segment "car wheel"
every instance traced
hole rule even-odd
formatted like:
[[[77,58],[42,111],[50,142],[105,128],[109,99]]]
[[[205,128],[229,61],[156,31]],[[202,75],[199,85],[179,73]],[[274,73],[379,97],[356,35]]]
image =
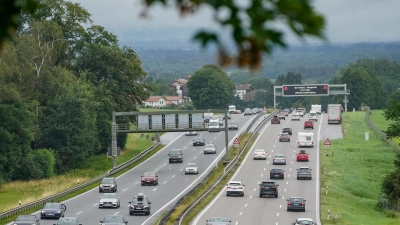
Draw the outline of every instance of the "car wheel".
[[[226,196],[229,196],[228,192],[227,194],[226,192]]]
[[[241,197],[245,196],[244,195],[244,193],[241,193]]]
[[[303,212],[305,212],[305,209],[303,209]]]
[[[273,179],[273,177],[270,177],[270,179]]]
[[[278,194],[275,194],[275,198],[278,198]]]
[[[284,179],[284,176],[282,176],[282,179]]]
[[[288,213],[290,210],[288,207],[287,209]]]
[[[297,177],[297,180],[299,180],[299,177]]]
[[[312,180],[311,176],[310,179],[311,180]]]

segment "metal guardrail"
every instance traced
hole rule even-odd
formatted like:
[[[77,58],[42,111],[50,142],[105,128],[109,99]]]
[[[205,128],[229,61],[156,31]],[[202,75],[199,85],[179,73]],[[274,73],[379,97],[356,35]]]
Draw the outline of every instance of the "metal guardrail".
[[[262,122],[257,125],[248,141],[247,141],[238,154],[224,169],[224,174],[220,177],[195,201],[186,208],[178,217],[175,221],[175,224],[179,224],[180,225],[185,216],[202,200],[221,182],[233,167],[236,164],[253,137],[255,133],[257,133],[261,127],[265,125],[266,121],[267,122],[275,115],[280,111],[276,110],[265,118]],[[256,119],[254,119],[250,125],[249,123],[249,127],[253,126]],[[214,171],[215,170],[211,170],[207,176],[208,178]],[[163,224],[167,221],[171,215],[169,215],[166,221],[165,219],[163,223],[157,223],[160,224],[158,225]],[[202,183],[199,183],[198,186],[201,186]],[[262,116],[261,114],[258,118]],[[195,192],[190,192],[193,193]]]
[[[110,170],[105,174],[83,183],[57,194],[35,201],[7,211],[0,213],[0,221],[7,218],[17,215],[26,211],[44,204],[51,201],[57,201],[61,198],[78,190],[84,188],[97,182],[98,182],[105,177],[110,176],[122,170],[136,162],[142,158],[153,150],[161,143],[158,142],[128,161],[120,165],[115,168]]]

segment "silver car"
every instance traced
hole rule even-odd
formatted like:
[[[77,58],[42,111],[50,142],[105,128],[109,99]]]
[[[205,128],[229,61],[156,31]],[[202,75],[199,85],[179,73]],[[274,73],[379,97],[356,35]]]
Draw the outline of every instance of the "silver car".
[[[308,168],[310,167],[303,166],[297,169],[297,180],[302,179],[307,179],[311,180],[312,178],[312,172],[311,174],[312,169]]]
[[[185,169],[185,175],[188,174],[197,174],[199,173],[198,168],[196,163],[188,163]]]
[[[81,225],[83,224],[79,223],[78,219],[74,217],[63,217],[65,218],[60,218],[55,225]]]
[[[295,222],[291,224],[294,225],[317,225],[317,223],[316,223],[310,218],[297,218]]]
[[[204,150],[204,154],[210,154],[208,153],[216,154],[217,150],[217,146],[211,143],[206,145],[205,144]]]
[[[285,156],[282,154],[275,154],[273,160],[273,165],[281,164],[282,165],[286,165],[286,156]]]
[[[231,225],[231,220],[226,219],[228,218],[220,217],[212,217],[208,220],[206,220],[206,225]]]
[[[118,195],[115,193],[106,193],[101,197],[99,197],[100,201],[99,202],[99,208],[107,208],[105,207],[114,208],[119,208],[120,206],[120,201]]]

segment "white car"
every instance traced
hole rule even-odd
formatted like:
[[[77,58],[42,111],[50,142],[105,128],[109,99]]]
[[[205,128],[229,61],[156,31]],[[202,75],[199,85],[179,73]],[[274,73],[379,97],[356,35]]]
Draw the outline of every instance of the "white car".
[[[99,197],[100,201],[99,202],[99,208],[104,208],[108,207],[113,208],[119,208],[120,206],[120,201],[118,195],[115,193],[106,193],[101,197]]]
[[[238,195],[243,197],[244,195],[244,187],[245,185],[240,181],[230,181],[227,185],[226,196],[233,195]]]
[[[312,219],[308,218],[297,218],[294,224],[293,222],[292,225],[317,225],[317,223],[315,223]]]
[[[254,158],[254,160],[259,159],[267,160],[265,159],[267,158],[265,150],[261,149],[256,149],[254,152],[253,160]]]
[[[188,174],[197,174],[199,173],[198,168],[196,163],[188,163],[185,169],[185,175]]]
[[[293,113],[291,120],[294,121],[295,120],[300,121],[300,117],[299,114],[295,113],[294,115]]]
[[[195,131],[187,131],[186,133],[185,131],[185,136],[195,136],[199,134]]]

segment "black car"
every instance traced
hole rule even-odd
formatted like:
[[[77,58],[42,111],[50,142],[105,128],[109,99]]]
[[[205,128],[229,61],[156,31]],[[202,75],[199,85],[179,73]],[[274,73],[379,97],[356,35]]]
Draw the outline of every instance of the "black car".
[[[279,184],[278,184],[274,181],[263,181],[258,185],[260,186],[259,191],[259,197],[261,198],[264,196],[269,196],[271,195],[275,197],[276,199],[278,196],[278,188]]]
[[[289,133],[287,134],[292,135],[292,129],[290,128],[283,128],[281,133]]]
[[[117,192],[117,182],[115,178],[113,177],[107,177],[103,178],[99,186],[99,192]]]
[[[270,179],[284,179],[284,173],[285,171],[283,169],[279,168],[274,168],[270,170]]]
[[[204,146],[205,144],[205,139],[202,137],[196,137],[193,141],[193,146]]]
[[[20,215],[14,220],[12,224],[15,225],[40,225],[39,219],[34,215]]]
[[[125,225],[129,222],[121,215],[107,215],[109,216],[105,216],[103,220],[101,221],[100,222],[101,225]]]
[[[173,149],[169,152],[168,157],[169,155],[169,163],[175,162],[182,163],[183,161],[183,151],[180,149]]]
[[[143,195],[143,193],[139,193],[138,195],[133,198],[131,202],[129,202],[129,215],[133,215],[136,213],[150,215],[151,207],[151,203],[146,196]]]
[[[238,130],[238,125],[235,123],[230,123],[228,126],[228,130]]]
[[[49,202],[51,203],[46,203],[43,207],[40,213],[41,220],[42,219],[52,218],[59,219],[60,217],[64,217],[64,215],[66,210],[66,206],[64,204],[60,203],[59,203]]]
[[[81,225],[83,224],[79,223],[78,219],[74,217],[63,217],[65,218],[60,218],[55,225]]]
[[[287,211],[296,210],[302,211],[305,212],[305,204],[306,200],[301,197],[291,197],[285,201],[287,201]]]

